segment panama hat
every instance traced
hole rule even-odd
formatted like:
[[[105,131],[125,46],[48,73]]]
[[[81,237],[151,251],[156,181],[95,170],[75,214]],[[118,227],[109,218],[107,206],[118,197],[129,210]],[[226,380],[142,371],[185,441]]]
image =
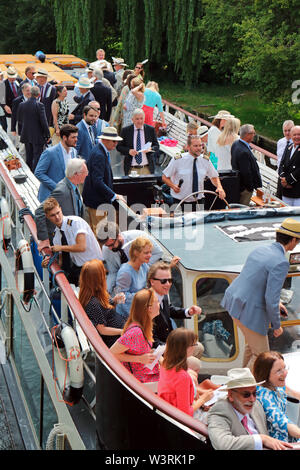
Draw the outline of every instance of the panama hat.
[[[233,118],[236,116],[229,114],[231,113],[219,112],[218,113],[215,117],[214,115],[214,119],[223,119],[227,120],[228,119]]]
[[[34,75],[34,77],[46,77],[47,79],[48,75],[48,71],[44,69],[38,69],[38,70]]]
[[[98,138],[103,139],[117,141],[122,141],[123,139],[123,138],[118,136],[118,134],[116,128],[112,127],[106,127]]]
[[[227,371],[227,380],[226,384],[221,387],[220,386],[220,390],[228,390],[238,388],[250,387],[260,385],[266,381],[256,382],[254,377],[249,368],[235,368]]]
[[[91,82],[88,77],[83,77],[81,76],[78,81],[77,84],[78,87],[80,88],[84,88],[88,89],[93,88],[94,85]]]
[[[116,58],[112,57],[113,61],[113,65],[120,65],[125,67],[129,67],[128,66],[125,62],[124,64],[124,59],[120,58]]]
[[[10,65],[7,69],[7,77],[10,78],[17,78],[18,76],[18,74],[15,68],[11,66]]]
[[[290,218],[286,218],[278,229],[276,229],[276,232],[282,233],[296,238],[300,238],[300,222],[299,222],[294,219]]]
[[[198,136],[201,138],[207,135],[208,133],[208,127],[204,125],[202,126],[200,126],[197,131]]]

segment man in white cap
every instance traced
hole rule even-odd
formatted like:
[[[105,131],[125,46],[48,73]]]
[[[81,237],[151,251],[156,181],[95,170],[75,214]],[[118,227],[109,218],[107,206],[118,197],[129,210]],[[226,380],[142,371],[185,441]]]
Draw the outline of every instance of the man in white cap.
[[[77,84],[78,87],[81,95],[81,98],[78,104],[73,111],[69,116],[69,122],[76,125],[79,121],[80,122],[83,117],[83,111],[84,107],[88,105],[90,101],[94,101],[96,99],[90,89],[94,87],[89,78],[82,76],[81,76],[78,81]]]
[[[300,241],[300,222],[291,218],[286,218],[276,230],[276,241],[270,245],[263,245],[253,250],[248,257],[240,274],[234,280],[226,290],[221,304],[230,314],[234,322],[241,330],[245,338],[246,344],[243,365],[251,369],[256,358],[260,353],[269,350],[268,332],[270,323],[273,329],[273,335],[278,338],[283,332],[280,323],[280,313],[286,317],[288,311],[280,302],[280,294],[289,269],[289,263],[286,257],[286,253],[293,250]]]
[[[51,108],[53,100],[56,98],[56,89],[53,85],[48,82],[48,74],[47,70],[42,69],[38,69],[38,71],[34,75],[34,77],[40,90],[40,102],[44,104],[45,108],[46,115],[49,126],[52,126],[53,118]]]
[[[285,450],[293,447],[291,444],[273,438],[269,436],[267,429],[266,415],[261,404],[256,401],[256,386],[263,382],[257,383],[249,368],[236,368],[228,371],[228,380],[222,389],[228,392],[227,398],[218,400],[208,412],[208,431],[210,440],[215,450],[261,450],[264,448],[275,450]]]
[[[116,194],[113,188],[113,176],[110,161],[110,156],[109,152],[115,149],[118,141],[122,141],[122,138],[118,136],[117,131],[114,127],[106,127],[102,132],[99,143],[94,147],[89,155],[87,163],[89,174],[85,181],[82,195],[84,203],[88,209],[90,224],[95,234],[96,232],[96,226],[101,220],[107,216],[107,210],[104,208],[97,210],[100,205],[108,205],[113,204],[116,199],[124,200],[123,196]]]

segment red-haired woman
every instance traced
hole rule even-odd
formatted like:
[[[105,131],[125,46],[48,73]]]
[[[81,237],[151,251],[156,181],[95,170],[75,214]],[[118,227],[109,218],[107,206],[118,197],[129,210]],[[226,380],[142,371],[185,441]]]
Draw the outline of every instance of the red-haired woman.
[[[114,307],[117,303],[122,302],[125,298],[124,294],[120,293],[111,299],[106,286],[106,275],[103,263],[98,258],[85,263],[82,267],[79,282],[80,287],[79,296],[79,300],[91,321],[100,334],[105,344],[109,347],[113,344],[122,333],[122,329],[124,325],[124,319],[115,311]]]
[[[122,336],[116,341],[110,349],[111,351],[137,379],[144,383],[147,382],[154,382],[158,381],[159,375],[159,367],[157,363],[152,370],[145,366],[154,362],[155,356],[152,351],[153,335],[152,331],[153,327],[153,320],[159,313],[159,302],[155,294],[154,290],[151,288],[141,290],[136,293],[133,299],[128,319],[124,327]]]

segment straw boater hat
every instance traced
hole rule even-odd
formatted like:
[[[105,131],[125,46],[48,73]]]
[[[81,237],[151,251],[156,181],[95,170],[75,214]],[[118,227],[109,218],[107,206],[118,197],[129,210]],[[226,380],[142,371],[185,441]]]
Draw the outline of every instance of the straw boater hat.
[[[84,88],[88,89],[93,88],[94,85],[91,82],[89,78],[81,76],[78,81],[77,84],[78,87],[80,88]]]
[[[18,74],[16,70],[13,66],[9,66],[7,69],[7,77],[10,78],[17,78],[18,76]]]
[[[235,116],[230,114],[231,113],[219,112],[218,113],[215,117],[214,115],[214,119],[222,119],[226,120],[232,118],[236,117]]]
[[[120,65],[124,67],[128,67],[128,66],[125,62],[124,64],[124,59],[122,58],[116,58],[112,57],[113,61],[113,65]]]
[[[296,238],[300,238],[300,222],[299,222],[294,219],[290,218],[286,218],[282,223],[280,227],[276,229],[276,232],[282,233]]]
[[[123,138],[118,136],[118,134],[116,128],[112,127],[106,127],[98,138],[103,139],[117,141],[122,141],[123,139]]]
[[[34,75],[34,77],[46,77],[47,79],[48,75],[48,71],[44,69],[38,69],[38,70]]]
[[[208,127],[204,125],[202,126],[200,126],[197,131],[198,136],[201,138],[207,135],[208,133]]]
[[[266,381],[256,382],[256,381],[249,368],[234,368],[227,372],[228,379],[225,385],[219,388],[219,390],[228,390],[238,388],[251,387],[259,385]]]

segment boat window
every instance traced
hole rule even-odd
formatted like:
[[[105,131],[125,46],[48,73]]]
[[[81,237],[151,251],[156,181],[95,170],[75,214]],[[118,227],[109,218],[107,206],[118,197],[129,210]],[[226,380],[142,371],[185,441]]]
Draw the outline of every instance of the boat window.
[[[203,313],[198,319],[198,330],[199,340],[204,346],[204,350],[203,359],[207,358],[212,359],[230,360],[236,354],[236,347],[235,330],[232,319],[220,304],[225,291],[229,284],[228,280],[224,278],[212,276],[213,277],[200,277],[195,284],[197,303],[202,309]]]
[[[283,328],[283,334],[275,339],[270,329],[269,336],[270,349],[275,350],[283,354],[293,352],[300,351],[300,276],[294,276],[292,277],[287,277],[285,282],[281,291],[281,301],[288,311],[288,316],[285,318],[281,316],[281,324]]]

